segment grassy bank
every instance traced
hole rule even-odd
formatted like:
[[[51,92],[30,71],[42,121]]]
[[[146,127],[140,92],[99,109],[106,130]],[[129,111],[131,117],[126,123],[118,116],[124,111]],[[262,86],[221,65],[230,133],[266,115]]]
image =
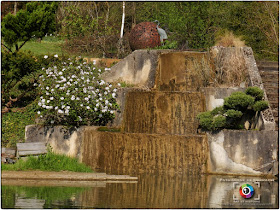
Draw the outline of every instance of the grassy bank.
[[[37,157],[31,156],[28,157],[27,160],[20,159],[14,164],[2,164],[1,166],[1,170],[18,171],[36,170],[45,171],[63,171],[84,172],[93,172],[91,168],[82,163],[79,163],[77,159],[68,157],[69,156],[64,155],[56,154],[50,151],[47,154],[41,155]]]
[[[1,139],[1,146],[4,147],[12,147],[16,146],[16,143],[20,142],[24,142],[25,136],[25,126],[36,123],[35,122],[36,114],[36,110],[35,110],[33,105],[29,105],[29,106],[19,109],[20,108],[15,108],[10,112],[6,113],[2,115],[2,126],[1,130],[2,134]]]

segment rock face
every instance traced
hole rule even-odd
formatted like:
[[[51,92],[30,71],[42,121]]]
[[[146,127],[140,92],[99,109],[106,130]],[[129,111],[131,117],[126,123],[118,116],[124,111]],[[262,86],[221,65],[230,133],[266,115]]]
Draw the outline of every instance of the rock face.
[[[143,22],[138,24],[131,30],[129,38],[129,43],[132,50],[142,49],[147,48],[151,48],[156,47],[161,45],[160,40],[160,36],[156,27],[158,25],[152,22]]]

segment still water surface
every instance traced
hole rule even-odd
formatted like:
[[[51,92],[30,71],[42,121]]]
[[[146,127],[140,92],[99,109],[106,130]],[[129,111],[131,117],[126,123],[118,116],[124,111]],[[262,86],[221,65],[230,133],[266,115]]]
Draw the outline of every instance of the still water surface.
[[[21,208],[28,209],[33,208],[37,209],[48,208],[85,208],[89,209],[98,208],[278,208],[278,181],[274,181],[270,179],[262,179],[254,177],[205,176],[207,175],[195,176],[177,175],[173,176],[167,175],[161,175],[143,174],[138,176],[138,182],[117,183],[111,182],[102,182],[74,183],[61,184],[65,187],[58,186],[58,182],[55,184],[49,182],[49,186],[41,186],[40,181],[32,182],[24,181],[19,182],[2,180],[2,208]],[[254,189],[254,195],[249,199],[245,199],[239,195],[239,187],[245,183],[250,184]]]

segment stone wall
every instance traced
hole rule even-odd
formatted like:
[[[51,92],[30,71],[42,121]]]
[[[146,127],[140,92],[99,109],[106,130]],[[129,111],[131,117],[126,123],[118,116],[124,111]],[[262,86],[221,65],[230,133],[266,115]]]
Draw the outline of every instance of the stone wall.
[[[91,131],[87,130],[84,134],[83,145],[83,156],[82,161],[94,169],[101,169],[101,171],[108,173],[124,173],[128,174],[145,172],[158,173],[179,173],[194,174],[205,173],[207,170],[207,165],[208,149],[206,137],[205,135],[190,135],[186,136],[174,135],[168,135],[133,133],[123,133],[103,132]]]
[[[207,134],[210,154],[209,169],[209,173],[234,174],[255,175],[268,174],[273,175],[278,174],[278,132],[274,131],[255,131],[233,130],[224,130],[214,134],[209,133]]]
[[[37,125],[28,125],[25,129],[25,142],[45,142],[51,147],[54,152],[60,154],[64,154],[70,157],[74,157],[81,161],[83,154],[82,150],[83,136],[85,131],[94,131],[99,127],[89,126],[83,126],[79,128],[69,128],[62,126],[57,126],[53,127],[49,126],[44,126],[44,127]]]

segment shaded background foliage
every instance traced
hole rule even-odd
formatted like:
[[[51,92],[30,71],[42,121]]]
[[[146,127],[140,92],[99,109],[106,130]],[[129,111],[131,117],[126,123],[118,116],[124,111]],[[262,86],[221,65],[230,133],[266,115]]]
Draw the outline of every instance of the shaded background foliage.
[[[256,1],[250,2],[229,2],[223,1],[207,2],[203,1],[193,2],[182,2],[126,2],[126,7],[124,35],[125,54],[121,56],[123,57],[131,52],[128,43],[128,38],[129,33],[134,26],[141,22],[159,20],[162,28],[166,30],[169,36],[169,41],[173,41],[177,43],[177,49],[206,49],[214,45],[216,40],[225,30],[231,31],[238,36],[242,36],[248,46],[252,47],[258,59],[278,60],[279,36],[279,1],[261,2]],[[117,43],[119,38],[122,14],[122,2],[58,2],[58,7],[56,11],[56,32],[66,37],[65,49],[74,52],[81,53],[85,52],[94,56],[113,57],[117,57]],[[17,2],[17,9],[15,9],[15,3],[7,2],[2,2],[2,12],[1,19],[8,11],[12,12],[21,8],[25,8],[26,3],[22,2]]]

